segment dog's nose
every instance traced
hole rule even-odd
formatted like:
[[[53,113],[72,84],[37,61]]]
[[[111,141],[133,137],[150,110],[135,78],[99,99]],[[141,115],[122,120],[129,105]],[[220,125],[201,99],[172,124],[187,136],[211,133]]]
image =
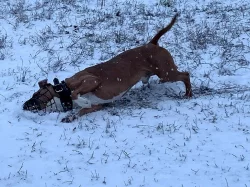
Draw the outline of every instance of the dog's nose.
[[[27,100],[23,105],[23,110],[28,110],[28,105]]]
[[[41,105],[39,101],[35,99],[32,98],[30,99],[23,104],[23,110],[27,110],[29,111],[36,112],[37,110],[41,110]]]

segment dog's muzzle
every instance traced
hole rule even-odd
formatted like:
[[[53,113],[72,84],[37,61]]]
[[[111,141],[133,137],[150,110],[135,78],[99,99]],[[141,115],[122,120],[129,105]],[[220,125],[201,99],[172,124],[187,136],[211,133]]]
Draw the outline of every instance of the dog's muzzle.
[[[23,104],[23,110],[27,110],[33,112],[44,111],[45,113],[47,108],[50,111],[59,111],[57,105],[55,101],[54,96],[48,88],[47,86],[52,86],[54,90],[59,96],[60,101],[64,112],[68,111],[73,109],[73,104],[71,96],[71,91],[67,86],[65,82],[63,81],[60,83],[58,79],[56,77],[54,80],[54,85],[48,84],[47,83],[44,85],[40,87],[43,91],[38,92],[33,95],[32,98],[27,101]]]
[[[38,99],[32,98],[30,99],[23,104],[23,110],[34,111],[34,112],[42,109],[41,107],[41,103]]]
[[[46,112],[46,108],[48,108],[52,109],[54,105],[57,109],[56,103],[53,97],[53,96],[50,91],[46,88],[44,88],[48,90],[43,94],[38,93],[38,94],[33,95],[33,97],[25,102],[23,105],[23,110],[27,110],[36,113],[40,111],[42,111]],[[45,95],[49,93],[50,97],[47,96]],[[44,97],[43,98],[43,99],[40,98]]]

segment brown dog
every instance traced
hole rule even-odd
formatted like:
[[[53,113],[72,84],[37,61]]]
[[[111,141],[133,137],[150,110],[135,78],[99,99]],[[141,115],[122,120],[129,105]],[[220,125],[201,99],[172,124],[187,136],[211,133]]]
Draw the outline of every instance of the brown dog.
[[[186,89],[186,96],[191,98],[192,94],[189,73],[187,72],[179,72],[176,65],[175,65],[172,57],[168,51],[158,45],[158,41],[163,34],[170,30],[176,20],[177,16],[176,14],[169,25],[158,32],[154,38],[147,44],[124,52],[106,62],[87,68],[77,73],[71,77],[65,79],[65,82],[60,83],[56,79],[56,85],[54,86],[44,81],[39,82],[40,89],[32,97],[33,100],[25,102],[23,108],[27,110],[37,109],[38,110],[44,109],[53,98],[56,97],[67,101],[61,101],[64,106],[70,106],[64,110],[70,110],[72,107],[71,98],[81,108],[78,114],[80,116],[101,109],[104,103],[108,103],[120,98],[122,96],[134,85],[139,81],[143,81],[143,83],[147,83],[149,77],[156,74],[160,79],[161,82],[171,82],[180,81],[184,82]],[[70,122],[77,116],[64,118],[63,122]],[[68,93],[61,94],[64,89]]]

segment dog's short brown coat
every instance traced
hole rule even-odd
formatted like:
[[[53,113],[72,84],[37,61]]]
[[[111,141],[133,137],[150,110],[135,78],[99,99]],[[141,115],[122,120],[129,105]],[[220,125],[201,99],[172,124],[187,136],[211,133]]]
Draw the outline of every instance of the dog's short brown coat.
[[[79,116],[91,112],[101,109],[103,103],[109,102],[115,97],[123,94],[127,91],[134,85],[141,80],[144,84],[147,82],[149,77],[156,74],[160,79],[161,82],[170,82],[181,81],[185,84],[187,97],[191,97],[192,93],[189,74],[188,72],[179,72],[170,53],[165,49],[158,45],[158,41],[162,35],[171,29],[176,20],[177,16],[176,14],[169,25],[158,32],[152,40],[148,44],[132,49],[126,51],[113,58],[108,61],[85,69],[77,73],[71,77],[65,79],[66,84],[71,90],[72,100],[76,102],[83,96],[90,95],[96,97],[103,102],[92,103],[87,100],[87,107],[82,107],[78,114]],[[52,87],[47,86],[47,87],[55,98],[60,96],[54,91]],[[62,121],[69,122],[76,117],[74,116],[73,118],[67,117]],[[40,87],[42,89],[41,84]]]
[[[152,75],[157,75],[160,79],[161,82],[171,82],[180,81],[184,82],[186,89],[186,96],[191,97],[192,95],[189,73],[187,72],[179,72],[170,53],[165,49],[159,46],[158,43],[159,38],[171,28],[175,22],[177,15],[175,15],[170,24],[159,32],[157,34],[148,44],[132,49],[126,51],[113,58],[108,61],[85,69],[66,79],[65,82],[72,91],[72,99],[76,100],[79,95],[83,95],[90,92],[99,98],[104,100],[108,100],[128,90],[139,81],[147,78]],[[81,115],[91,111],[91,109],[83,109],[78,113]],[[93,111],[102,107],[93,106]]]

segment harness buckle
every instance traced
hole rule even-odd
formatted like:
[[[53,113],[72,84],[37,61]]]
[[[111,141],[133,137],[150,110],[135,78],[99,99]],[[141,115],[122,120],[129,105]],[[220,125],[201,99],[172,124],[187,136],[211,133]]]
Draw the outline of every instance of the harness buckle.
[[[58,85],[54,85],[54,89],[56,93],[59,93],[63,91],[63,86],[60,84],[56,84]]]

